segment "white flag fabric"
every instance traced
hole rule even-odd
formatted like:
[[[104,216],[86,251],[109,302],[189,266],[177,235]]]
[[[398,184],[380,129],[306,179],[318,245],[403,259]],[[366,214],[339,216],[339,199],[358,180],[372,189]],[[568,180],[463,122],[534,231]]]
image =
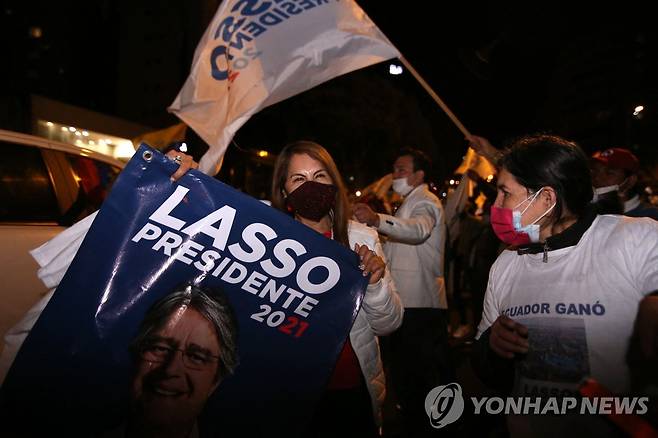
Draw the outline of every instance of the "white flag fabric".
[[[446,215],[446,221],[448,226],[451,242],[459,236],[459,216],[464,210],[466,206],[468,198],[474,194],[475,184],[465,173],[469,170],[474,170],[483,179],[488,180],[492,176],[496,174],[495,166],[483,156],[479,155],[475,150],[469,147],[465,156],[461,164],[455,171],[456,174],[463,174],[460,183],[449,196],[444,210]]]
[[[225,151],[237,130],[255,113],[264,108],[315,86],[335,77],[369,65],[400,56],[399,52],[353,0],[224,0],[218,10],[196,49],[190,75],[169,110],[174,113],[196,132],[211,147],[199,162],[199,169],[208,174],[216,173]]]
[[[494,165],[486,158],[478,153],[473,149],[469,147],[465,156],[461,164],[455,171],[455,173],[462,174],[466,173],[467,170],[471,169],[477,172],[481,178],[486,179],[491,175],[495,175],[497,173]],[[468,195],[472,195],[472,190]]]

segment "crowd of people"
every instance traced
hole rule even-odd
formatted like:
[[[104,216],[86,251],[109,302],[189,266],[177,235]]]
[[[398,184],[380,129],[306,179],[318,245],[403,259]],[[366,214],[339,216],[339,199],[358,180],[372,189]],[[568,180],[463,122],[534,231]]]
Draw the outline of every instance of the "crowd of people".
[[[440,433],[427,418],[426,397],[434,387],[460,381],[451,357],[449,302],[458,302],[463,322],[473,327],[474,340],[472,366],[478,378],[496,393],[519,396],[564,396],[577,394],[584,379],[593,379],[615,395],[643,394],[658,382],[647,370],[658,363],[658,208],[644,201],[638,187],[640,163],[631,151],[619,148],[605,149],[588,158],[576,143],[554,135],[528,135],[515,140],[503,149],[495,148],[483,137],[471,136],[468,142],[477,152],[498,165],[496,178],[485,179],[473,172],[467,172],[486,201],[476,208],[473,204],[459,211],[460,234],[448,240],[445,207],[427,185],[433,168],[428,156],[418,149],[402,149],[392,162],[391,189],[402,202],[391,212],[386,201],[350,203],[340,172],[326,148],[306,140],[284,147],[275,164],[271,198],[272,206],[293,216],[296,220],[359,254],[360,267],[369,278],[364,300],[313,418],[308,421],[306,436],[378,436],[381,432],[383,406],[388,388],[401,419],[400,436],[417,437]],[[576,415],[552,416],[508,415],[506,429],[511,436],[601,435],[610,437],[623,431],[605,417]],[[181,163],[174,180],[196,165],[190,156],[172,150],[167,154]],[[159,352],[139,341],[136,358],[174,351],[180,347],[165,345]],[[207,381],[213,391],[230,365],[221,373],[212,359]],[[453,297],[446,296],[447,275],[453,276]],[[181,361],[192,354],[182,349]]]

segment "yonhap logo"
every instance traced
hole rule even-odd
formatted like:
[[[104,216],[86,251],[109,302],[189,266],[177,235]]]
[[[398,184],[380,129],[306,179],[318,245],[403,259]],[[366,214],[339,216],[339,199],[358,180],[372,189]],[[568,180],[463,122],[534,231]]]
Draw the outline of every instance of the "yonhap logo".
[[[426,397],[425,402],[425,410],[429,418],[432,427],[438,429],[454,422],[460,418],[464,409],[464,402],[460,385],[456,383],[451,383],[446,385],[436,387],[431,390]]]

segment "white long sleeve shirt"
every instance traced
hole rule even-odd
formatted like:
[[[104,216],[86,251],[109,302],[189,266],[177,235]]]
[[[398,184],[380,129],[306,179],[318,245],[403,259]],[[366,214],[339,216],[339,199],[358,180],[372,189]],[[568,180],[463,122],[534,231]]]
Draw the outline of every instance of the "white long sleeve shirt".
[[[405,308],[436,308],[447,309],[446,293],[443,274],[446,231],[444,211],[440,201],[429,189],[426,183],[411,191],[395,214],[395,216],[380,214],[378,231],[389,236],[384,249],[400,297]]]

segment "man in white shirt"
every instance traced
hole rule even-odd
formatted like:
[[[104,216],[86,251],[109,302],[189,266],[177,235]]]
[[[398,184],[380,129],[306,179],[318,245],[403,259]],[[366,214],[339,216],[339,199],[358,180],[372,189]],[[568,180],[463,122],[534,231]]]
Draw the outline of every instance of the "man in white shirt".
[[[413,149],[405,149],[400,152],[393,166],[393,188],[404,200],[394,216],[375,213],[367,204],[355,204],[354,215],[359,221],[375,228],[387,237],[384,248],[390,269],[405,310],[405,316],[401,327],[390,336],[391,370],[394,387],[401,407],[404,426],[409,436],[419,436],[430,432],[430,427],[424,409],[424,401],[428,392],[437,385],[453,381],[453,371],[449,358],[447,334],[447,304],[443,272],[446,229],[444,212],[440,201],[429,189],[425,181],[431,167],[431,161],[423,152]]]

